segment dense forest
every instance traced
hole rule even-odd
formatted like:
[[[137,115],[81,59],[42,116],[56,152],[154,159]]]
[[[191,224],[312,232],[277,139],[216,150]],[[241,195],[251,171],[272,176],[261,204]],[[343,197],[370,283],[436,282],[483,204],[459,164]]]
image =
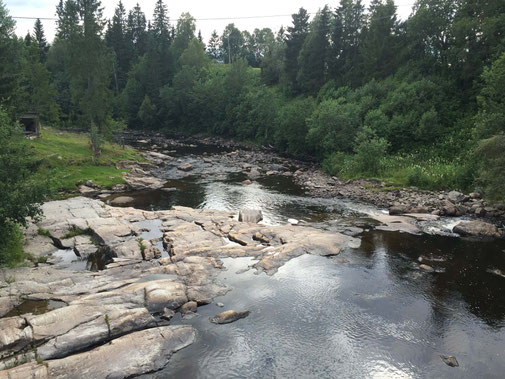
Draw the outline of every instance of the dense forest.
[[[225,136],[272,146],[289,154],[319,158],[327,172],[343,177],[380,177],[400,184],[428,188],[478,189],[499,201],[505,194],[505,1],[455,0],[416,0],[409,19],[399,20],[393,0],[372,0],[367,9],[360,0],[342,0],[311,15],[303,7],[293,16],[290,24],[279,30],[257,29],[253,32],[241,31],[231,23],[220,33],[216,30],[205,43],[192,16],[185,12],[172,25],[164,0],[157,0],[150,22],[139,6],[127,11],[120,1],[111,20],[104,19],[100,0],[60,0],[57,9],[57,35],[52,43],[47,42],[40,19],[25,38],[15,37],[15,25],[5,6],[0,2],[0,98],[3,114],[13,120],[27,110],[39,112],[46,125],[84,129],[89,132],[93,152],[98,155],[103,141],[122,128]]]

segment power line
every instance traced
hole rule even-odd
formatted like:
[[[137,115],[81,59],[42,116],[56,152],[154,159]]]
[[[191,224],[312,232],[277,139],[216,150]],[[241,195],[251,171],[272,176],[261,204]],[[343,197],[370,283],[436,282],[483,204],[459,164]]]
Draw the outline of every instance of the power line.
[[[280,18],[289,17],[293,16],[293,14],[279,14],[275,15],[270,15],[248,16],[225,17],[203,18],[196,18],[195,21],[217,21],[249,19],[275,18]],[[20,19],[35,20],[37,19],[51,21],[58,21],[58,18],[52,17],[43,17],[21,16],[11,16],[11,18],[16,19]],[[397,5],[397,7],[403,7],[416,5],[414,3],[412,4],[405,4]],[[318,12],[307,12],[308,15],[314,15]],[[170,22],[175,22],[179,21],[179,19],[175,19]]]

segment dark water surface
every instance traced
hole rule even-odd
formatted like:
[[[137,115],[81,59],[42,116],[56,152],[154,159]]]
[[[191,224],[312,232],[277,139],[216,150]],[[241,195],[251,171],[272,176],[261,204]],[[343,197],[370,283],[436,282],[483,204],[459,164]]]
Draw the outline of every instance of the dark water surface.
[[[294,217],[309,226],[343,232],[353,227],[362,241],[360,249],[349,249],[337,257],[329,258],[306,255],[290,261],[274,275],[257,274],[253,269],[242,272],[255,261],[248,258],[224,259],[226,270],[220,274],[220,280],[234,289],[214,301],[224,303],[224,309],[212,304],[198,308],[198,317],[183,321],[178,314],[172,324],[193,324],[198,331],[196,343],[174,355],[164,371],[144,377],[151,378],[275,378],[504,378],[505,371],[505,278],[499,274],[505,273],[505,241],[488,242],[425,234],[420,236],[375,230],[367,215],[381,210],[359,203],[338,199],[310,198],[289,178],[278,176],[267,177],[246,185],[240,183],[246,177],[235,168],[215,163],[211,168],[199,169],[198,157],[194,155],[195,171],[185,176],[170,180],[176,172],[175,165],[165,167],[159,175],[167,179],[167,187],[176,188],[174,192],[152,191],[131,194],[135,199],[134,206],[144,209],[167,209],[174,205],[236,211],[242,208],[262,209],[266,224],[282,224]],[[208,318],[227,309],[251,310],[250,316],[231,324],[215,326]],[[451,368],[440,359],[440,354],[456,356],[461,367]],[[458,221],[443,219],[432,227],[442,229]],[[436,272],[427,272],[419,268],[421,262],[434,268]]]

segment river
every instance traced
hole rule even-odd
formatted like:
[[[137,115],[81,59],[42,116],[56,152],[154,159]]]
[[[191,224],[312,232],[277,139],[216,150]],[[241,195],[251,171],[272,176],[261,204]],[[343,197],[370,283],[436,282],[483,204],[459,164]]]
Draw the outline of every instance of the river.
[[[291,260],[271,277],[249,268],[255,261],[248,258],[224,259],[225,269],[219,279],[234,289],[210,305],[199,307],[197,317],[183,320],[178,313],[172,324],[192,324],[198,331],[196,343],[173,356],[166,370],[143,377],[212,378],[270,377],[297,378],[366,378],[503,377],[505,369],[505,278],[499,274],[505,271],[505,242],[471,241],[455,237],[426,234],[418,235],[377,230],[366,214],[383,211],[372,206],[343,199],[311,198],[288,177],[272,175],[263,177],[248,185],[241,183],[246,177],[239,168],[222,161],[215,153],[196,145],[165,152],[179,159],[156,172],[173,191],[160,190],[131,193],[135,200],[131,205],[147,210],[164,209],[177,205],[199,208],[236,211],[243,208],[262,209],[265,224],[282,224],[293,218],[305,225],[354,235],[361,239],[361,246],[330,258],[308,255]],[[251,310],[250,317],[227,325],[213,325],[208,318],[226,309]],[[460,367],[449,367],[440,359],[440,354],[456,356]],[[183,174],[176,166],[182,162],[190,162],[196,167],[193,172]],[[454,220],[442,219],[434,227],[442,230]],[[423,271],[419,266],[419,257],[436,271]],[[208,156],[207,165],[202,164],[201,154]],[[225,308],[219,308],[215,303],[223,303]]]

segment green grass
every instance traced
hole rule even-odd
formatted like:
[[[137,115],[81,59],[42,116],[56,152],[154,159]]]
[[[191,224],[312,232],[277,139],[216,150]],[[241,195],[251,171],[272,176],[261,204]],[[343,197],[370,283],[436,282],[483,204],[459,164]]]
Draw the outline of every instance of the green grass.
[[[92,230],[88,228],[89,229],[84,230],[77,227],[73,227],[65,234],[63,238],[65,239],[72,238],[78,236],[85,235],[89,235],[89,236],[93,235],[93,234]]]
[[[119,145],[108,143],[104,144],[100,157],[94,159],[89,148],[89,140],[87,135],[67,132],[43,126],[41,138],[30,142],[36,156],[41,162],[39,174],[42,178],[50,178],[55,191],[71,192],[76,190],[76,186],[90,180],[95,184],[101,187],[109,188],[115,185],[124,183],[122,173],[128,171],[115,169],[115,163],[125,160],[143,161],[142,156],[134,150],[127,148],[123,149]]]
[[[469,188],[473,182],[473,178],[468,168],[462,160],[457,158],[451,160],[433,156],[429,157],[414,154],[404,155],[386,156],[381,159],[379,172],[372,177],[375,179],[379,179],[385,182],[386,186],[381,191],[392,191],[411,186],[415,186],[422,190],[438,190],[457,189],[464,190]],[[352,156],[335,155],[323,163],[323,169],[328,173],[332,175],[336,175],[343,179],[356,179],[360,178],[373,179],[370,175],[365,174],[356,170],[356,166]]]

